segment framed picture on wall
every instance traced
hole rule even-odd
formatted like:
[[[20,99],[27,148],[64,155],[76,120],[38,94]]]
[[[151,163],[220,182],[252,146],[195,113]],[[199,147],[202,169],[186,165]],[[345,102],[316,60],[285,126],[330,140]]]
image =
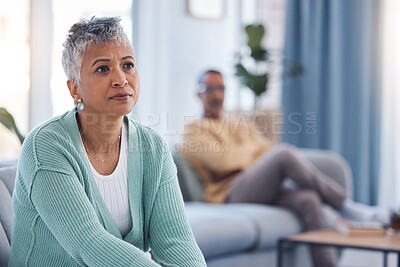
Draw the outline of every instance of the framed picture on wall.
[[[225,9],[225,0],[186,0],[187,2],[187,10],[190,16],[197,18],[204,19],[216,20],[221,19],[224,17]]]

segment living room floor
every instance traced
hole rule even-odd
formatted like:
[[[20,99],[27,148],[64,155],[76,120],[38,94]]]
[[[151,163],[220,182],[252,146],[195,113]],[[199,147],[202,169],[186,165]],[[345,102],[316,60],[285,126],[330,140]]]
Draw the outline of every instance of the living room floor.
[[[343,253],[340,262],[339,266],[342,267],[383,267],[383,253],[370,251],[350,249],[346,249]],[[393,267],[397,266],[397,255],[391,252],[388,256],[388,267]]]

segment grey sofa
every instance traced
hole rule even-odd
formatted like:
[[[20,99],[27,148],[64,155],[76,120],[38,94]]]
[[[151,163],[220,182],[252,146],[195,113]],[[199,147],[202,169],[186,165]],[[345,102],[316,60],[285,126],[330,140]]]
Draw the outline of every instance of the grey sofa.
[[[186,202],[187,215],[198,243],[206,258],[208,266],[213,267],[222,266],[226,267],[245,266],[275,266],[275,246],[278,239],[301,231],[301,226],[295,215],[289,211],[281,208],[271,206],[252,204],[224,204],[218,205],[201,202],[202,185],[191,168],[179,155],[175,153],[174,157],[178,170],[178,176],[182,193]],[[11,239],[12,205],[11,197],[13,189],[16,170],[16,166],[0,168],[0,267],[7,265]],[[334,179],[341,185],[346,188],[350,196],[352,189],[352,175],[348,165],[342,157],[332,152],[313,150],[303,150],[304,154],[320,169]],[[301,248],[285,253],[287,266],[309,266],[309,261],[306,248]],[[334,222],[336,213],[327,207],[325,211],[329,221]]]
[[[186,203],[187,215],[199,246],[205,256],[208,267],[263,266],[276,266],[276,244],[280,238],[303,231],[302,227],[295,215],[288,210],[274,206],[244,203],[240,204],[216,204],[204,203],[201,198],[203,191],[202,185],[196,174],[188,164],[176,153],[174,159],[178,169],[178,177],[183,196]],[[352,175],[348,163],[338,154],[322,150],[309,150],[301,149],[302,153],[323,172],[333,179],[346,189],[350,198],[352,190]],[[286,266],[312,266],[307,248],[301,246],[285,252],[285,260]],[[337,212],[325,205],[324,212],[328,223],[333,227],[338,217]]]
[[[10,250],[11,235],[12,217],[12,198],[11,200],[12,192],[14,187],[14,183],[16,171],[16,167],[14,166],[12,167],[6,167],[0,168],[0,267],[7,266]]]

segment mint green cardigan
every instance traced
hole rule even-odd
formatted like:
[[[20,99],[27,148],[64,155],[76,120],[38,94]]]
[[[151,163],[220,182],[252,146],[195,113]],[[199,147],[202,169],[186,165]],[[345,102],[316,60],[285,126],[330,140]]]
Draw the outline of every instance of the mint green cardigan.
[[[167,146],[160,136],[150,129],[126,117],[123,121],[128,122],[129,140],[128,179],[129,201],[133,227],[126,236],[122,237],[106,206],[94,181],[79,133],[75,109],[60,116],[50,120],[32,130],[24,142],[19,160],[13,199],[13,222],[11,251],[9,266],[135,266],[159,266],[144,253],[151,248],[153,255],[162,266],[206,266],[204,258],[196,243],[185,214],[184,206],[177,180],[177,171]]]

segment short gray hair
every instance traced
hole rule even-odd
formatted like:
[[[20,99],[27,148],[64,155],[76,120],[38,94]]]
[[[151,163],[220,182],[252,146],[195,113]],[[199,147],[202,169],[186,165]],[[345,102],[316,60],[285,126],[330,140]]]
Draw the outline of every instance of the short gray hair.
[[[83,55],[91,44],[94,43],[99,46],[103,46],[112,41],[119,45],[123,45],[132,49],[133,50],[132,46],[120,23],[121,19],[118,17],[109,17],[97,18],[93,17],[89,20],[83,19],[73,25],[69,30],[66,40],[63,45],[64,49],[62,55],[62,64],[68,80],[74,81],[80,84],[80,71],[82,63]]]

